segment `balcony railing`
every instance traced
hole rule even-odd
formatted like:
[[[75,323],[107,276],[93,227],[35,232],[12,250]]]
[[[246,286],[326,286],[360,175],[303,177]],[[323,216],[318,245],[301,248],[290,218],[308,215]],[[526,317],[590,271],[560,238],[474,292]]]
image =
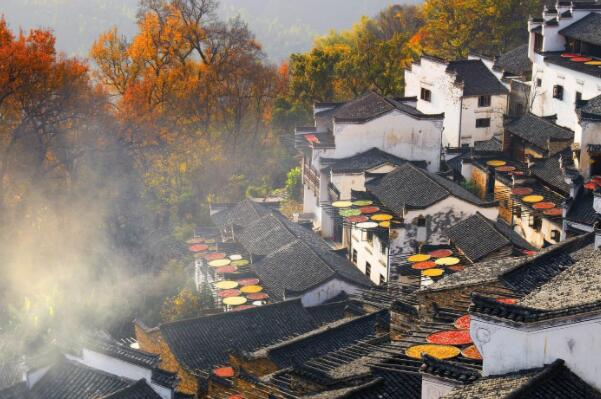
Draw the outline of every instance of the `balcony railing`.
[[[317,173],[311,166],[304,162],[303,167],[303,182],[313,191],[317,194],[319,193],[320,181],[319,175]]]

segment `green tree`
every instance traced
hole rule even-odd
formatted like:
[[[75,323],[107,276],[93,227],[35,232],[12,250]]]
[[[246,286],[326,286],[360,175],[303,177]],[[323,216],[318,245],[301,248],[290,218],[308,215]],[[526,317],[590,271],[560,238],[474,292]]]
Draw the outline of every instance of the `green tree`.
[[[420,44],[424,52],[447,59],[465,58],[471,50],[491,55],[496,55],[511,49],[526,42],[528,33],[526,28],[528,17],[539,11],[545,1],[537,0],[427,0],[424,4],[422,9],[424,24],[419,33]]]

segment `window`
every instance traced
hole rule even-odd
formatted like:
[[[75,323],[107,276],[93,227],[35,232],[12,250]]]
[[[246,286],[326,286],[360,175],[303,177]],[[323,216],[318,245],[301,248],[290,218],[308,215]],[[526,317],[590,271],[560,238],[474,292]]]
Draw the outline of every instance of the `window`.
[[[371,264],[368,262],[366,262],[365,270],[365,274],[368,276],[372,275],[371,274]]]
[[[357,259],[358,255],[357,250],[353,249],[352,252],[352,261],[353,263],[357,263]]]
[[[516,114],[519,116],[524,114],[524,104],[520,103],[517,103],[516,106]]]
[[[480,96],[478,100],[478,106],[481,107],[490,107],[491,103],[491,96],[489,95],[483,95],[485,96]]]
[[[577,91],[576,94],[575,98],[576,100],[576,104],[577,104],[582,101],[582,93]]]
[[[542,225],[542,218],[539,216],[533,216],[531,220],[530,227],[531,227],[535,230],[539,231],[541,229]]]
[[[381,254],[384,255],[386,255],[387,251],[387,245],[382,242],[381,241],[380,246]]]
[[[372,231],[368,231],[366,235],[367,239],[367,240],[370,244],[373,243],[373,237],[374,235]]]
[[[555,241],[559,241],[560,239],[561,234],[559,230],[552,230],[551,235],[551,239]]]
[[[426,219],[425,217],[420,215],[417,219],[417,226],[420,227],[425,227],[426,225]]]
[[[489,119],[491,118],[479,118],[481,119],[476,119],[476,128],[486,128],[490,127],[491,120]]]
[[[553,98],[560,100],[563,100],[563,93],[564,89],[563,86],[559,85],[555,85],[553,88]]]
[[[543,47],[543,37],[541,34],[537,33],[535,33],[534,38],[534,51],[541,51]]]
[[[431,91],[427,89],[423,88],[421,88],[420,99],[425,100],[423,101],[431,102]]]
[[[536,81],[536,85],[537,87],[541,87],[542,85],[542,80],[541,78],[537,78]]]

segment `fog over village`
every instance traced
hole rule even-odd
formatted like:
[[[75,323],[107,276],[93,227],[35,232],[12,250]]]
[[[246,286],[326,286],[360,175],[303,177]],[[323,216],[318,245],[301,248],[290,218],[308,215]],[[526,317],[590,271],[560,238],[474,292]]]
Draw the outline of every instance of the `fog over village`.
[[[354,399],[399,398],[404,399],[601,398],[601,2],[538,0],[84,0],[3,0],[0,11],[0,399]]]

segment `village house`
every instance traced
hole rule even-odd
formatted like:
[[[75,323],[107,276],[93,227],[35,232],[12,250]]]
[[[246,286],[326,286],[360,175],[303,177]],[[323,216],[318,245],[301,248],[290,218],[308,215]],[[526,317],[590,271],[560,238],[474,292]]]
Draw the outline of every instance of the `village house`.
[[[177,394],[178,379],[175,374],[159,368],[160,359],[158,355],[134,349],[103,334],[97,334],[83,337],[81,342],[69,344],[63,349],[55,348],[43,355],[24,363],[22,382],[0,391],[0,398],[13,399],[47,399],[51,398],[72,399],[182,399],[186,397]]]
[[[565,398],[598,399],[601,395],[598,391],[579,377],[566,366],[564,361],[559,360],[541,367],[522,370],[501,375],[482,377],[470,367],[453,365],[427,356],[422,367],[422,399],[496,399],[525,398]]]
[[[213,220],[221,231],[225,232],[224,238],[239,245],[250,260],[249,269],[259,280],[272,301],[278,301],[300,297],[304,306],[315,306],[332,299],[343,293],[352,293],[361,288],[368,288],[371,284],[368,278],[358,271],[346,257],[335,250],[311,229],[289,220],[280,213],[249,200],[240,203],[212,215]],[[197,260],[202,270],[202,260]],[[229,245],[227,242],[219,245]]]
[[[465,146],[474,146],[474,142],[487,140],[502,135],[504,116],[507,110],[509,90],[505,86],[480,59],[472,59],[447,62],[441,59],[429,56],[422,56],[419,61],[413,63],[410,69],[405,72],[405,96],[418,98],[416,108],[420,111],[426,113],[444,113],[443,146],[459,148]]]
[[[432,173],[408,163],[387,174],[371,176],[367,183],[365,192],[354,191],[354,200],[369,200],[384,213],[389,213],[395,216],[389,227],[381,227],[366,229],[359,223],[350,224],[350,236],[349,251],[352,262],[376,284],[390,281],[392,270],[398,263],[418,249],[419,245],[428,244],[432,245],[449,244],[444,232],[453,225],[479,212],[494,221],[498,215],[495,203],[482,200],[461,186],[442,176]]]
[[[588,101],[593,115],[598,114],[595,99],[601,95],[601,70],[596,63],[601,55],[601,37],[599,26],[601,19],[601,10],[599,4],[588,2],[558,2],[554,8],[546,7],[541,18],[531,19],[529,23],[530,38],[529,43],[529,55],[533,63],[532,89],[530,111],[541,117],[553,116],[557,124],[575,132],[573,147],[575,159],[582,174],[586,177],[597,175],[601,172],[600,154],[596,152],[596,145],[601,144],[601,126],[596,115],[591,118],[586,110],[583,114],[577,111]]]
[[[513,230],[511,226],[501,219],[494,221],[477,212],[476,214],[452,226],[446,230],[445,234],[449,239],[451,246],[468,259],[472,263],[481,262],[494,259],[507,259],[513,256],[522,256],[526,253],[530,253],[534,248],[526,240]]]
[[[230,312],[209,316],[163,324],[154,328],[149,328],[139,322],[136,323],[136,337],[142,350],[159,355],[162,369],[176,373],[180,382],[177,391],[188,394],[206,394],[209,388],[209,380],[215,369],[228,365],[230,351],[235,350],[241,352],[251,352],[291,337],[306,333],[324,324],[344,317],[344,308],[329,306],[305,309],[300,300],[296,299],[236,312]]]
[[[347,200],[348,187],[360,187],[365,172],[386,170],[392,165],[408,161],[419,161],[431,171],[438,171],[440,165],[442,132],[444,115],[442,113],[430,114],[421,112],[415,108],[416,98],[386,98],[374,92],[369,92],[347,103],[316,103],[314,110],[315,126],[297,128],[295,134],[295,146],[302,156],[303,180],[303,216],[313,221],[314,228],[327,238],[335,237],[334,223],[324,208],[337,199]],[[343,164],[353,164],[348,172],[344,167],[330,168],[338,160]]]

